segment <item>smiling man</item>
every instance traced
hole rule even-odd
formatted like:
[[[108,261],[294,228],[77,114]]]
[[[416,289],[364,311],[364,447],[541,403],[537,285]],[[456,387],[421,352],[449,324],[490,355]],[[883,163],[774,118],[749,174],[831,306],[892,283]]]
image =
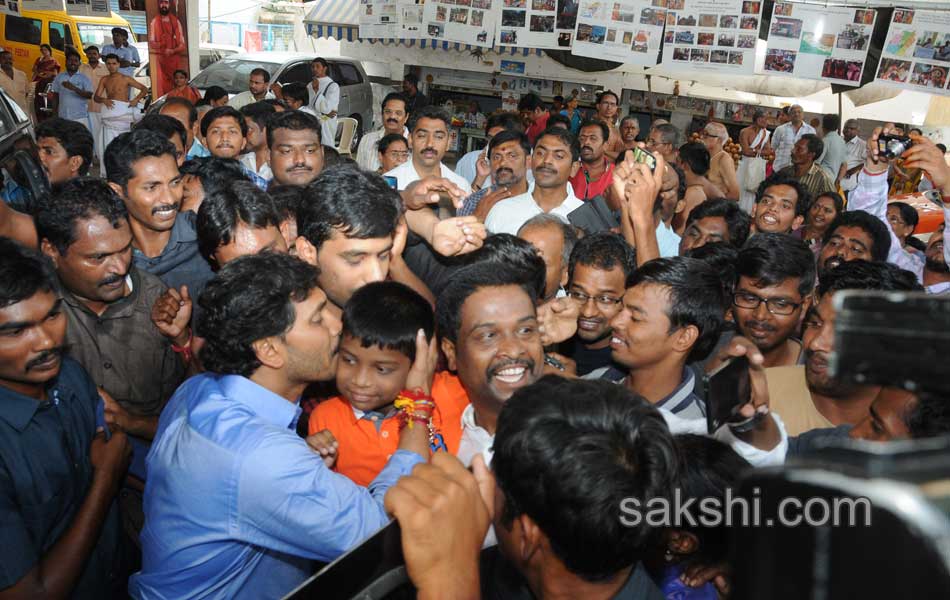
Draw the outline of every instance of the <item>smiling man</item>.
[[[413,115],[413,121],[410,128],[409,144],[411,152],[411,159],[384,174],[397,179],[397,189],[402,192],[413,182],[430,177],[441,177],[449,180],[470,195],[472,191],[470,183],[441,162],[448,148],[449,138],[450,116],[443,110],[433,106],[425,106]]]
[[[219,158],[238,159],[245,147],[248,128],[242,113],[228,105],[212,109],[201,119],[201,134],[205,141],[205,145],[211,153],[211,155]]]
[[[36,135],[40,164],[51,186],[59,184],[79,176],[87,175],[93,158],[94,146],[92,135],[86,127],[77,122],[56,117],[43,122],[36,128]]]
[[[408,119],[407,102],[404,94],[393,92],[386,95],[382,103],[381,110],[383,121],[383,126],[375,131],[368,133],[361,138],[358,146],[356,160],[358,165],[363,169],[375,172],[380,168],[380,160],[377,145],[380,139],[388,134],[397,134],[409,138],[409,132],[405,125]]]
[[[799,229],[802,225],[809,205],[810,198],[807,192],[796,179],[775,174],[761,183],[757,194],[753,214],[753,223],[756,232],[783,233],[788,234]]]

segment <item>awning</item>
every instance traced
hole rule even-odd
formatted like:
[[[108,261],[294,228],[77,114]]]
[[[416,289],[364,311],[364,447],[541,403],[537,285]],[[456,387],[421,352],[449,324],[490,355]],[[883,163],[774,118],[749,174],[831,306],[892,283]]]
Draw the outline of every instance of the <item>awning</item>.
[[[358,39],[358,11],[361,4],[356,0],[317,0],[304,19],[308,34],[317,38],[332,37],[338,40],[354,41]]]

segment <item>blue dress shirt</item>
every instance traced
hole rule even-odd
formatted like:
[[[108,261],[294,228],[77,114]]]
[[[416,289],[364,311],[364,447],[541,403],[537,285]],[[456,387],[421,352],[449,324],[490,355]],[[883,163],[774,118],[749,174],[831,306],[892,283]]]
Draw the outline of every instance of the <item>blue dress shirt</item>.
[[[100,53],[104,63],[104,57],[111,53],[116,54],[121,60],[125,60],[131,63],[140,63],[140,57],[136,47],[127,43],[121,47],[117,47],[113,44],[106,45],[101,48]],[[134,72],[137,67],[133,66],[127,67],[120,67],[118,71],[131,77],[134,76]]]
[[[53,81],[52,90],[59,96],[58,116],[65,119],[81,121],[88,127],[88,99],[84,98],[75,92],[64,87],[62,83],[69,82],[83,91],[93,92],[91,80],[85,75],[78,72],[71,74],[67,71],[58,74]]]
[[[311,560],[332,561],[389,522],[382,503],[386,490],[424,458],[409,451],[397,451],[368,489],[358,486],[345,477],[329,470],[320,458],[294,431],[301,408],[242,376],[206,373],[189,379],[177,391],[164,410],[147,462],[148,472],[144,502],[145,526],[142,533],[143,569],[130,579],[129,590],[134,598],[281,598],[312,574]]]

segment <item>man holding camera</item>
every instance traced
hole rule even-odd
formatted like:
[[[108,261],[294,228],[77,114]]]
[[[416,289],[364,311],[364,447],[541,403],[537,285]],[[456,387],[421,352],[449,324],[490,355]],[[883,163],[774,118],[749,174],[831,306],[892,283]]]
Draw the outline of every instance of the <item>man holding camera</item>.
[[[892,241],[887,261],[915,273],[927,292],[933,294],[950,294],[950,270],[943,238],[946,225],[950,217],[950,207],[943,205],[944,222],[930,237],[923,258],[904,249],[886,217],[888,188],[887,181],[888,163],[902,157],[906,169],[921,168],[945,198],[950,197],[950,169],[944,159],[944,155],[929,138],[913,133],[905,138],[891,137],[894,130],[893,123],[875,129],[868,142],[868,151],[864,169],[857,176],[857,186],[849,195],[849,210],[863,210],[879,218],[888,229]],[[880,143],[886,144],[890,149],[886,152],[881,152]]]

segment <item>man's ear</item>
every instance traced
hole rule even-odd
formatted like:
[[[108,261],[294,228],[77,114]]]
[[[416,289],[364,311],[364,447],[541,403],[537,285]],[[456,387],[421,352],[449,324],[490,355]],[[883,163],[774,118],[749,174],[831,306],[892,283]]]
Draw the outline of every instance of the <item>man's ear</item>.
[[[580,163],[580,159],[576,160],[572,163],[570,177],[573,178],[577,173],[580,168],[581,163]]]
[[[526,514],[521,514],[516,518],[521,532],[519,548],[518,549],[520,553],[519,559],[527,564],[536,553],[543,550],[551,553],[550,544],[547,537],[533,520]]]
[[[317,250],[314,245],[309,242],[305,237],[298,235],[295,241],[295,245],[297,257],[311,265],[318,266],[317,254]]]
[[[569,277],[568,274],[568,267],[566,263],[562,267],[562,271],[560,280],[559,284],[561,288],[567,287]]]
[[[109,187],[121,198],[124,200],[126,198],[125,191],[122,186],[117,183],[112,182],[108,182]]]
[[[268,337],[256,341],[252,343],[252,347],[258,360],[265,366],[276,370],[282,368],[285,362],[282,346],[281,348],[273,337]]]
[[[289,254],[296,255],[296,223],[294,217],[289,217],[281,221],[278,228],[287,245]]]
[[[799,215],[794,218],[792,225],[792,231],[796,231],[803,225],[805,217]]]
[[[446,357],[448,369],[453,372],[457,371],[456,354],[456,348],[454,343],[446,338],[441,338],[441,349]]]
[[[81,174],[81,171],[83,159],[80,155],[76,155],[68,158],[68,164],[71,171],[77,176]]]
[[[675,351],[685,354],[689,354],[699,337],[699,329],[694,325],[688,325],[679,329],[673,333],[673,346]]]
[[[49,258],[53,264],[54,269],[58,269],[58,262],[61,256],[59,252],[45,237],[40,243],[40,248],[43,254]]]

